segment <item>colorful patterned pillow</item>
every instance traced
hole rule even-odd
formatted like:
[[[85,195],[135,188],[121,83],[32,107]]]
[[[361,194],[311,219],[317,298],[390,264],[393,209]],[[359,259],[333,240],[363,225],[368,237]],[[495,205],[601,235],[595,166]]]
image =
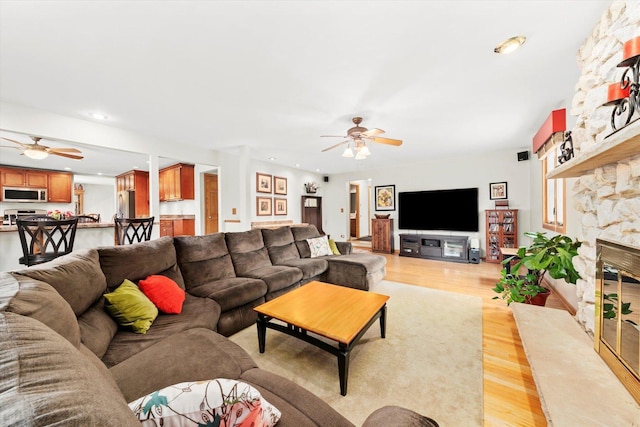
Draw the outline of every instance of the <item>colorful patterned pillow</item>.
[[[155,305],[161,312],[168,314],[180,314],[185,300],[185,291],[179,287],[177,283],[168,277],[160,275],[151,275],[137,283],[140,289]]]
[[[105,300],[105,308],[118,324],[128,328],[136,333],[145,334],[158,315],[158,310],[154,304],[149,299],[133,282],[125,279],[120,286],[110,293],[104,294]]]
[[[208,381],[190,382],[185,382],[166,387],[129,403],[130,407],[143,426],[147,425],[151,426],[162,425],[166,427],[178,426],[182,427],[207,425],[223,427],[240,426],[273,426],[278,422],[281,416],[281,412],[263,398],[258,390],[246,383],[229,379],[217,379]]]
[[[316,238],[306,239],[309,246],[311,254],[311,258],[323,256],[332,255],[333,254],[329,245],[327,236],[321,236]]]

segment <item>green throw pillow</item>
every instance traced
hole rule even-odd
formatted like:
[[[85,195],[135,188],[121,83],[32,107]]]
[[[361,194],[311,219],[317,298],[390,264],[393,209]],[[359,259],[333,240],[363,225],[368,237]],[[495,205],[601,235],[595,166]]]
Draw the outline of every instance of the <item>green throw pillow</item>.
[[[140,289],[132,282],[125,279],[121,285],[111,293],[103,294],[106,300],[105,307],[108,312],[116,321],[120,325],[129,328],[136,333],[145,334],[151,326],[158,315],[158,309]]]
[[[333,239],[329,239],[329,245],[333,255],[341,255],[341,254],[334,240]]]

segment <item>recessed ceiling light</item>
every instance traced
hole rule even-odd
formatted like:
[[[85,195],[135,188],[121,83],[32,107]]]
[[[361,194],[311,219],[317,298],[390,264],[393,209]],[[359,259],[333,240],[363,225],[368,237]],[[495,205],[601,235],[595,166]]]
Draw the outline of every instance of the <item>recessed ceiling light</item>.
[[[70,167],[64,167],[64,171],[65,170],[69,171],[73,169]]]
[[[320,169],[316,169],[316,172],[320,172]]]
[[[105,114],[97,112],[93,112],[89,113],[90,118],[91,117],[98,120],[105,120],[109,118],[105,115]]]
[[[276,160],[276,157],[270,156],[272,157],[267,158],[272,161]]]
[[[102,172],[98,172],[97,175],[101,175],[100,176],[104,174]]]
[[[519,48],[526,40],[526,36],[514,36],[504,41],[494,48],[494,53],[505,54],[511,53]]]
[[[296,167],[300,167],[300,164],[298,163],[295,164]]]
[[[139,169],[139,166],[134,166],[131,168],[135,169]]]

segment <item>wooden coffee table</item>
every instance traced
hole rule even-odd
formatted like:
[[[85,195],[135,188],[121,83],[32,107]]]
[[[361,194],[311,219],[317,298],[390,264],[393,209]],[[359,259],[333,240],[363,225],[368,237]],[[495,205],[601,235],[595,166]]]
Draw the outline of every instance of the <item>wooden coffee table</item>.
[[[386,303],[389,297],[384,295],[314,281],[254,308],[258,314],[257,327],[260,354],[265,352],[266,329],[270,328],[305,341],[319,348],[337,356],[338,362],[341,395],[346,396],[350,351],[373,323],[379,318],[381,337],[385,339],[386,323]],[[309,334],[309,332],[336,342],[335,346]],[[285,322],[287,326],[271,321],[275,319]]]

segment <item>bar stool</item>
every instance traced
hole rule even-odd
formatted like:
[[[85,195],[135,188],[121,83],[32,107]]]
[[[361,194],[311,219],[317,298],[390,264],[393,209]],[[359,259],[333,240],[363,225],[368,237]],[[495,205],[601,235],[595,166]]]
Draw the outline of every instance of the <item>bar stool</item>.
[[[16,224],[24,256],[19,259],[19,263],[29,266],[43,263],[72,252],[74,243],[78,219],[74,217],[69,219],[59,220],[44,216],[28,217],[16,220]]]
[[[154,217],[144,218],[121,218],[114,216],[115,231],[116,237],[116,244],[119,245],[131,244],[150,240],[154,221]]]

